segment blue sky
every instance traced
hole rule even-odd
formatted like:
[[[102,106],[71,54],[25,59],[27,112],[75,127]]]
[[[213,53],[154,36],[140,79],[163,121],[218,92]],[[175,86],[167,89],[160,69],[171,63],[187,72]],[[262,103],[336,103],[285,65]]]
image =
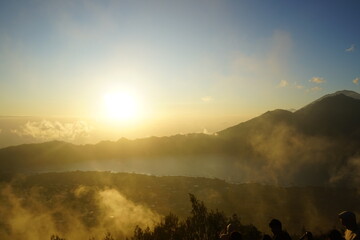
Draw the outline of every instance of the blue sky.
[[[359,1],[55,1],[29,0],[25,1],[0,1],[0,116],[22,116],[77,117],[94,118],[102,114],[102,98],[107,92],[116,90],[131,92],[142,106],[142,116],[137,122],[157,120],[191,122],[195,119],[212,122],[242,121],[276,108],[297,109],[328,93],[345,89],[359,91],[360,59],[359,53],[360,37],[358,14],[360,7]]]

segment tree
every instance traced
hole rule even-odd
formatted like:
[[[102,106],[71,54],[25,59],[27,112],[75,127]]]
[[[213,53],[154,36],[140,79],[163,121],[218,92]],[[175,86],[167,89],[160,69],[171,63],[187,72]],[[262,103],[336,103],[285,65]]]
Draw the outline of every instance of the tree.
[[[204,203],[196,199],[196,198],[193,194],[189,194],[190,199],[192,206],[191,216],[182,221],[175,215],[171,213],[164,218],[160,223],[155,226],[153,232],[147,227],[144,232],[140,227],[136,227],[132,240],[180,240],[184,239],[193,240],[204,240],[217,239],[221,230],[226,226],[227,219],[224,213],[217,211],[208,211]]]

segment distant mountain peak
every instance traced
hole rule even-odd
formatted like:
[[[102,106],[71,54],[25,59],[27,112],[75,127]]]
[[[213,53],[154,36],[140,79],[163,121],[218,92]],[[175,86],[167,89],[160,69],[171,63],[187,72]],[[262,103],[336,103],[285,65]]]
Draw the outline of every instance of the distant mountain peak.
[[[309,107],[325,99],[338,96],[341,95],[343,95],[350,98],[360,100],[360,94],[354,91],[346,90],[340,90],[342,91],[337,91],[333,93],[327,94],[318,99],[303,107],[299,109],[300,111]]]
[[[360,100],[360,94],[354,91],[346,90],[340,90],[342,91],[337,91],[337,92],[325,95],[314,102],[320,101],[324,99],[329,97],[333,97],[338,95],[342,95],[341,94],[346,96],[349,97]]]

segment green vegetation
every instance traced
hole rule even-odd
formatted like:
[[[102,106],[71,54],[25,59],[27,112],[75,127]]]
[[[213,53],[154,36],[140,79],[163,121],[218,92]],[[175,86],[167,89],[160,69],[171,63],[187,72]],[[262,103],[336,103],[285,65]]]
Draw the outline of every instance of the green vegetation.
[[[257,228],[251,225],[242,225],[236,215],[229,218],[226,217],[224,213],[217,211],[208,211],[203,202],[197,200],[194,195],[190,194],[190,200],[192,205],[191,216],[181,221],[177,216],[170,213],[159,223],[155,227],[153,231],[148,228],[144,230],[138,227],[135,230],[132,240],[172,239],[173,240],[201,240],[218,239],[220,234],[224,231],[225,227],[230,223],[235,225],[243,234],[243,240],[255,240],[261,238],[261,233],[257,229]]]
[[[360,212],[358,203],[360,199],[356,189],[313,187],[278,187],[255,184],[233,184],[217,179],[181,177],[159,177],[136,174],[101,172],[66,172],[37,174],[4,179],[0,184],[0,215],[0,237],[5,240],[10,236],[14,239],[39,239],[45,233],[64,236],[68,239],[83,239],[93,236],[98,239],[108,231],[118,239],[133,235],[141,239],[155,239],[160,235],[172,234],[175,236],[195,231],[188,239],[194,239],[205,234],[213,236],[223,229],[235,212],[243,227],[242,232],[250,231],[252,235],[255,230],[250,230],[251,223],[264,233],[270,233],[267,225],[270,219],[277,218],[282,220],[285,228],[292,234],[299,235],[305,230],[319,234],[333,228],[340,228],[336,214],[345,209]],[[196,221],[212,225],[208,228],[190,229]],[[21,232],[23,226],[36,237],[29,236]],[[218,209],[222,211],[207,211],[205,205],[211,209]],[[188,193],[192,193],[190,206],[188,199]],[[138,226],[134,235],[134,227]],[[204,201],[200,202],[194,196]],[[81,236],[74,234],[81,232]]]
[[[148,227],[144,229],[138,226],[136,226],[131,240],[203,240],[218,239],[221,233],[225,233],[224,230],[228,224],[233,224],[238,230],[242,232],[244,240],[259,240],[261,237],[261,232],[257,230],[257,228],[252,225],[242,225],[241,223],[235,214],[229,218],[223,213],[218,211],[208,210],[202,201],[197,200],[195,196],[191,194],[189,194],[192,207],[191,215],[182,220],[177,216],[171,213],[166,216],[158,223],[155,226],[152,230]],[[106,233],[104,240],[115,240],[110,233]],[[50,240],[66,240],[56,235],[52,235]]]

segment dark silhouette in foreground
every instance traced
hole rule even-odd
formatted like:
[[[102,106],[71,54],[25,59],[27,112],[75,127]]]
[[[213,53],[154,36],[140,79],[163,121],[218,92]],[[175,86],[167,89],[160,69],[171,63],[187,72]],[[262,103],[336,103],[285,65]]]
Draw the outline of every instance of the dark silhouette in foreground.
[[[262,239],[263,240],[272,240],[271,236],[267,234],[265,234]]]
[[[272,239],[275,240],[291,240],[291,238],[287,232],[282,230],[282,223],[277,219],[272,219],[269,224],[269,228],[270,227],[272,232],[274,235]]]
[[[134,235],[130,238],[126,238],[132,240],[211,240],[215,239],[238,240],[261,240],[261,232],[257,228],[252,225],[242,225],[236,214],[229,218],[222,212],[207,209],[203,202],[197,200],[194,195],[189,194],[192,207],[191,215],[184,219],[180,219],[175,215],[171,213],[163,218],[163,220],[156,224],[153,229],[147,228],[143,229],[138,226],[135,228]],[[356,222],[356,215],[352,212],[345,211],[339,214],[340,221],[346,229],[344,238],[341,232],[335,229],[325,234],[314,236],[311,232],[307,231],[298,240],[359,240],[359,228]],[[269,224],[274,237],[264,234],[262,240],[291,240],[290,236],[282,227],[282,223],[277,219],[272,219]],[[115,238],[108,232],[103,240],[126,239],[124,238]],[[53,234],[50,240],[64,240],[66,239]],[[95,240],[95,238],[91,238],[88,240]],[[225,234],[223,229],[226,229]]]
[[[242,236],[240,232],[236,231],[235,231],[231,233],[230,236],[230,240],[242,240]]]
[[[304,233],[304,235],[298,240],[304,240],[305,239],[309,240],[313,240],[313,236],[311,232],[307,231]]]
[[[331,230],[328,235],[328,239],[331,240],[344,240],[344,238],[340,232],[338,230],[334,229],[335,230]]]
[[[360,231],[359,226],[358,226],[356,221],[356,217],[354,213],[349,211],[344,211],[339,214],[339,218],[343,226],[346,228],[345,233],[345,240],[359,240],[360,238]]]
[[[231,236],[232,233],[238,230],[235,224],[230,224],[232,223],[228,224],[226,229],[226,233],[220,235],[220,239],[223,240],[229,240]]]

